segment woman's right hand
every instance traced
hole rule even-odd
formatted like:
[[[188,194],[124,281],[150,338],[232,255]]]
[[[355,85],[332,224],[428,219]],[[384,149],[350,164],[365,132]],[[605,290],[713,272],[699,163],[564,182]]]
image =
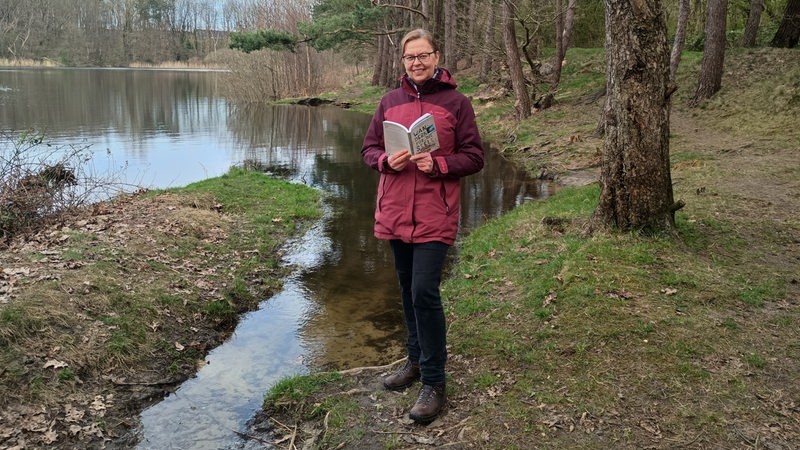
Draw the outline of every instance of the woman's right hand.
[[[402,150],[388,156],[387,160],[390,168],[395,171],[401,171],[405,168],[409,161],[411,157],[411,153],[407,150]]]

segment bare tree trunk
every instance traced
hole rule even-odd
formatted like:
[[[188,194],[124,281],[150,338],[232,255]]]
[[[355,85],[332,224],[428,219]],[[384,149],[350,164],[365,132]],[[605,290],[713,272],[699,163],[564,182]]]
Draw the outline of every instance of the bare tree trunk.
[[[427,30],[430,30],[430,11],[429,0],[421,0],[421,10],[424,17],[422,27]]]
[[[502,0],[503,4],[502,10],[503,24],[503,36],[506,52],[507,62],[512,82],[512,86],[517,98],[516,110],[517,120],[522,120],[531,116],[531,103],[530,96],[527,89],[520,59],[520,54],[516,39],[516,33],[514,19],[514,6],[511,0]]]
[[[306,87],[306,95],[310,95],[316,93],[317,88],[314,82],[314,78],[312,75],[312,69],[311,50],[310,46],[306,45],[306,76],[307,80]]]
[[[773,47],[792,48],[796,47],[800,38],[800,0],[788,0],[782,21],[770,45]]]
[[[605,0],[606,56],[607,62],[606,137],[603,150],[600,199],[589,225],[589,231],[605,227],[653,232],[674,230],[673,196],[669,162],[669,101],[666,94],[669,75],[669,58],[666,23],[659,0],[643,0],[632,2],[625,0]]]
[[[697,88],[690,102],[694,107],[704,100],[711,98],[721,87],[723,73],[726,39],[727,0],[709,0],[708,4],[704,50]]]
[[[481,52],[482,56],[479,79],[481,82],[485,82],[488,78],[489,72],[493,63],[493,58],[495,50],[494,45],[495,28],[496,20],[494,12],[495,0],[489,0],[484,31],[484,39],[483,48]]]
[[[574,21],[576,5],[576,0],[569,0],[567,10],[563,12],[563,5],[562,0],[556,0],[556,53],[554,61],[554,70],[548,91],[541,103],[540,108],[545,109],[551,107],[554,102],[555,96],[558,91],[562,69],[571,37]]]
[[[477,14],[477,0],[469,0],[468,18],[466,28],[466,35],[462,40],[465,44],[462,48],[464,63],[463,69],[471,68],[473,64],[473,59],[475,52],[475,30],[477,26],[477,22],[476,18]]]
[[[689,23],[690,27],[687,30],[688,35],[700,35],[705,31],[706,17],[706,10],[707,0],[697,0],[693,2],[693,10],[689,16],[690,20]]]
[[[756,41],[764,5],[764,0],[751,0],[749,16],[745,28],[741,45],[744,47],[753,47],[756,45]]]
[[[444,17],[445,3],[446,0],[433,0],[433,13],[432,11],[433,19],[432,25],[433,29],[433,33],[437,40],[442,44],[442,39],[445,34],[445,21]],[[444,62],[440,60],[440,64]]]
[[[682,53],[685,43],[688,19],[690,10],[690,0],[679,0],[679,7],[676,31],[670,61],[670,82],[674,83],[681,58]],[[753,0],[757,2],[762,0]]]
[[[445,0],[444,7],[445,30],[444,43],[444,51],[441,64],[449,69],[451,73],[456,73],[457,69],[458,54],[457,43],[457,13],[456,0]]]
[[[377,36],[376,39],[376,46],[377,56],[375,59],[375,64],[373,70],[373,76],[371,82],[372,86],[379,86],[383,85],[382,81],[384,77],[383,76],[382,71],[385,67],[384,59],[387,52],[385,41],[387,39],[383,36]]]

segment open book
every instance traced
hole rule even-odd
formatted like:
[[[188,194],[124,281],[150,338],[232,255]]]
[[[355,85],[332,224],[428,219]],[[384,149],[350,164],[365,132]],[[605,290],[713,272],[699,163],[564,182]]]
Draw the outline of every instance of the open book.
[[[388,121],[383,121],[384,141],[386,153],[390,155],[403,149],[407,149],[413,154],[424,152],[430,152],[436,150],[440,146],[436,129],[434,118],[430,113],[426,113],[418,119],[408,128],[396,122]]]

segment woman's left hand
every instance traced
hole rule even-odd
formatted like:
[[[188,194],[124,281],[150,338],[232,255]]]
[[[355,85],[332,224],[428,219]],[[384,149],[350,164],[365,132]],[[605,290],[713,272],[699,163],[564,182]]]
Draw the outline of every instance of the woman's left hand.
[[[434,163],[430,153],[428,152],[412,155],[410,160],[416,164],[419,170],[423,171],[424,173],[429,174],[433,172],[434,168]]]

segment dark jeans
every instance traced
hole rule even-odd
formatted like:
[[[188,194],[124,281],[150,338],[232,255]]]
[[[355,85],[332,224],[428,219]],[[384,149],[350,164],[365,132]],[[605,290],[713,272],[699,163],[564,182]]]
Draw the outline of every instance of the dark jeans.
[[[439,242],[431,242],[419,244],[409,244],[393,239],[390,243],[394,254],[395,266],[400,284],[404,315],[407,327],[407,349],[409,359],[414,362],[418,361],[421,369],[421,382],[428,385],[439,385],[445,383],[445,366],[447,357],[446,344],[446,324],[440,294],[441,275],[449,245]]]

